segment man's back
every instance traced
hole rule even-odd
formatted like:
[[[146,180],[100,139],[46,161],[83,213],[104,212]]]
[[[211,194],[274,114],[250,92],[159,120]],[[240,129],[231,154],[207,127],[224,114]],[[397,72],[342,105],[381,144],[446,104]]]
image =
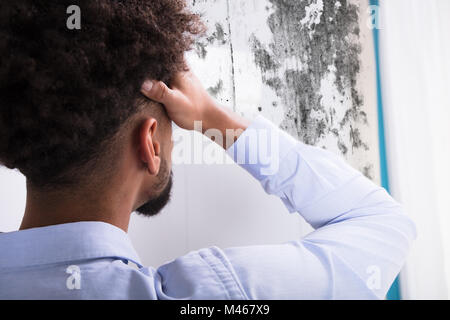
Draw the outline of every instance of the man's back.
[[[158,270],[143,267],[125,232],[118,228],[104,222],[81,222],[33,229],[2,235],[0,239],[0,245],[3,250],[0,266],[0,299],[174,299],[178,298],[247,299],[246,295],[238,285],[226,262],[222,261],[223,253],[217,248],[204,249],[194,252],[162,266]],[[177,281],[176,288],[168,288],[167,283],[172,284]],[[196,283],[188,283],[195,278]],[[194,288],[199,291],[190,291]]]

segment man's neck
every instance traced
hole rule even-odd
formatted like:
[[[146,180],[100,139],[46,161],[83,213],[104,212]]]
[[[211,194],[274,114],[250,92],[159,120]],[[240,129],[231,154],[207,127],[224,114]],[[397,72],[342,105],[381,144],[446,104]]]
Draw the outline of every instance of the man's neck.
[[[68,223],[86,221],[99,221],[108,223],[118,227],[127,232],[132,208],[130,203],[133,200],[118,196],[112,197],[106,193],[96,192],[97,195],[102,194],[101,199],[93,197],[92,193],[84,192],[73,192],[69,193],[59,192],[37,192],[28,188],[25,213],[20,228],[20,230],[47,226]]]

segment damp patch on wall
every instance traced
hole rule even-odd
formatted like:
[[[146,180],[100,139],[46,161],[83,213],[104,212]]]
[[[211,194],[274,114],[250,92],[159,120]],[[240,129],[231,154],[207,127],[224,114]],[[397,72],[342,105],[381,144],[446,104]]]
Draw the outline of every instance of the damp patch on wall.
[[[332,134],[338,138],[336,143],[344,155],[351,149],[369,147],[364,142],[358,129],[353,129],[351,123],[356,122],[368,123],[366,113],[362,110],[363,98],[355,87],[360,68],[361,44],[359,38],[359,6],[345,1],[331,1],[313,0],[309,1],[287,0],[269,0],[274,9],[267,22],[273,35],[273,42],[263,46],[255,36],[250,39],[255,63],[261,68],[263,82],[272,88],[282,100],[286,108],[286,117],[281,126],[300,137],[306,143],[315,145],[327,135]],[[299,68],[280,69],[288,59],[299,59]],[[340,137],[342,130],[349,130],[351,138],[350,148]],[[331,101],[324,96],[331,95]]]
[[[376,101],[372,93],[375,89],[375,67],[370,54],[372,42],[370,30],[366,30],[364,14],[367,8],[364,0],[205,0],[192,2],[194,9],[201,11],[209,27],[209,33],[195,45],[196,65],[207,64],[208,92],[221,102],[228,105],[249,118],[262,114],[305,143],[325,148],[342,154],[355,167],[369,177],[377,180],[379,166],[377,132]],[[219,68],[222,73],[215,72]]]

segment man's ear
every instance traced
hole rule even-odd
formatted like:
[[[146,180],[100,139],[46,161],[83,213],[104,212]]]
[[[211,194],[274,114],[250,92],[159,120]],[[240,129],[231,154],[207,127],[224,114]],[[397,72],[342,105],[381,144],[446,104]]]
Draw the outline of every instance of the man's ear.
[[[141,125],[139,132],[139,155],[141,160],[147,168],[148,172],[152,175],[158,174],[160,167],[161,162],[160,151],[160,144],[155,138],[156,132],[158,125],[157,120],[153,118],[147,118]]]

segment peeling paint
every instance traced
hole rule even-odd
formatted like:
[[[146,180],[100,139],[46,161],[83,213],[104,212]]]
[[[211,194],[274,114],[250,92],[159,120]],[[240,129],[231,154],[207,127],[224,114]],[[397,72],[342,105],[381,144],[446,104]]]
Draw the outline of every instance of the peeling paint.
[[[324,6],[323,4],[323,0],[316,0],[312,2],[311,1],[310,5],[305,7],[305,16],[300,22],[302,26],[307,28],[311,31],[308,32],[311,39],[314,32],[314,25],[320,24],[321,19],[323,12]]]

